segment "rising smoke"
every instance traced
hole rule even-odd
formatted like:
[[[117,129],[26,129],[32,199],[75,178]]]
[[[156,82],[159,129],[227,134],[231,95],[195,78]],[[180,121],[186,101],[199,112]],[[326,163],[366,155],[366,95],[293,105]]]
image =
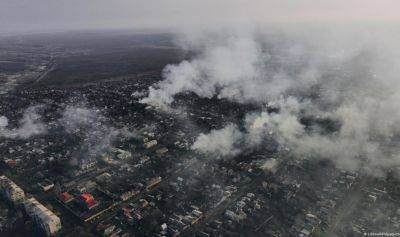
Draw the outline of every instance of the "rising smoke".
[[[242,138],[243,134],[239,131],[235,125],[230,124],[223,128],[223,129],[211,131],[209,134],[200,134],[192,146],[192,149],[197,150],[208,155],[217,157],[221,157],[237,155],[241,151],[235,146]]]
[[[22,118],[18,122],[18,126],[14,128],[8,128],[9,124],[9,119],[4,116],[0,116],[0,137],[8,138],[13,139],[26,139],[31,137],[37,135],[43,134],[47,132],[47,128],[41,119],[41,114],[40,116],[39,111],[43,106],[29,106],[24,112]]]
[[[281,88],[282,84],[277,84],[273,82],[274,78],[267,78],[264,73],[265,59],[269,56],[263,53],[259,45],[252,38],[241,38],[233,37],[227,39],[222,42],[213,42],[211,46],[206,45],[198,57],[190,61],[184,61],[177,65],[168,65],[164,70],[163,74],[165,79],[156,85],[149,88],[149,96],[141,101],[147,103],[161,107],[169,105],[173,102],[173,96],[180,92],[191,91],[202,97],[210,98],[216,95],[220,98],[226,98],[241,102],[250,101],[264,101],[269,94],[258,90],[260,88],[271,88],[271,93],[277,88],[272,88],[275,85]]]
[[[223,156],[235,156],[243,149],[256,148],[267,139],[273,139],[297,157],[331,159],[342,169],[357,170],[361,168],[380,174],[389,168],[399,165],[400,161],[396,147],[399,141],[400,103],[400,86],[398,79],[399,58],[397,45],[393,43],[398,37],[398,33],[372,28],[373,33],[357,30],[351,30],[332,32],[324,31],[324,34],[304,35],[298,32],[287,32],[276,34],[262,34],[258,32],[251,34],[229,34],[224,37],[220,35],[212,39],[195,41],[197,56],[193,59],[166,67],[163,74],[164,80],[150,87],[148,96],[140,102],[160,107],[168,107],[172,105],[176,94],[189,91],[206,98],[214,97],[227,99],[237,103],[253,103],[265,105],[265,110],[248,114],[243,122],[244,128],[240,132],[236,125],[230,124],[219,130],[214,130],[207,134],[200,134],[191,148],[206,154],[217,154]],[[332,129],[328,124],[339,124]],[[275,108],[271,113],[269,107]]]
[[[95,156],[101,154],[105,151],[108,150],[116,139],[120,137],[128,138],[137,136],[125,128],[117,128],[111,125],[107,118],[103,115],[101,111],[95,108],[89,108],[83,104],[81,105],[69,105],[64,108],[62,112],[61,117],[58,121],[58,124],[62,126],[67,133],[72,134],[78,133],[83,135],[82,145],[81,149],[83,153]],[[12,139],[28,139],[34,136],[42,135],[48,133],[48,127],[42,120],[40,112],[44,106],[30,106],[24,111],[21,119],[17,123],[17,127],[10,128],[9,119],[4,116],[0,116],[0,137]]]

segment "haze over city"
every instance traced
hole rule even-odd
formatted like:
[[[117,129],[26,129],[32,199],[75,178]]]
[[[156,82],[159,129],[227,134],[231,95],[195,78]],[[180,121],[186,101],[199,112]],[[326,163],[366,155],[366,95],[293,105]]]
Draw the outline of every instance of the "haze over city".
[[[200,1],[184,0],[68,0],[6,0],[0,2],[0,236],[172,236],[300,236],[395,236],[400,226],[400,128],[400,72],[400,25],[399,2],[394,0],[301,0],[229,0]]]

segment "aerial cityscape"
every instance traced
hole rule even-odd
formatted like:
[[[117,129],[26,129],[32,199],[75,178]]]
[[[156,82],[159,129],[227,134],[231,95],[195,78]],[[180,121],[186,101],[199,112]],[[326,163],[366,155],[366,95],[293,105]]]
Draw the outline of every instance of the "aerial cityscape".
[[[315,236],[339,237],[346,236],[400,236],[400,47],[400,15],[394,11],[400,4],[393,0],[307,1],[255,0],[251,3],[243,0],[168,1],[118,0],[113,3],[105,0],[59,1],[41,0],[37,2],[4,0],[0,7],[0,236],[115,237],[169,237],[184,236],[207,237],[244,236],[300,237]]]

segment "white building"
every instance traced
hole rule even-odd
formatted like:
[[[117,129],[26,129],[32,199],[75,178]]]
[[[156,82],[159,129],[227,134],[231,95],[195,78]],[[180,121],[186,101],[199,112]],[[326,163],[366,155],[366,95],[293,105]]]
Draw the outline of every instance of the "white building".
[[[3,175],[4,176],[0,176],[0,188],[1,192],[7,199],[15,204],[20,204],[24,200],[25,194],[23,190],[11,180],[7,178],[7,177]]]
[[[145,143],[144,144],[145,148],[149,149],[155,146],[156,144],[157,146],[157,140],[153,140],[149,141]]]
[[[49,180],[44,180],[43,182],[39,183],[38,184],[39,187],[44,191],[48,191],[54,187],[54,183]]]
[[[97,163],[97,161],[93,159],[83,159],[79,161],[79,168],[82,170],[87,170],[91,169],[95,167]]]
[[[38,202],[35,198],[32,197],[25,200],[24,205],[25,210],[28,215],[44,230],[47,236],[52,236],[61,229],[61,222],[59,217],[57,216],[51,211]]]

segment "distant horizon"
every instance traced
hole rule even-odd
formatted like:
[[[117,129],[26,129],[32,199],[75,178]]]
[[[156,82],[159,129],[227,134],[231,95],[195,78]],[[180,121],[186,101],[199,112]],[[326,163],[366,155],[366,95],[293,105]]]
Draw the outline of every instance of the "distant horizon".
[[[246,28],[273,25],[305,25],[310,24],[329,25],[334,24],[345,25],[372,24],[376,23],[395,24],[400,23],[400,16],[397,11],[400,7],[400,2],[393,0],[383,0],[379,1],[369,0],[331,0],[319,1],[305,0],[300,2],[288,0],[254,0],[250,2],[243,0],[206,0],[202,1],[178,0],[163,1],[153,0],[117,0],[113,1],[101,0],[62,0],[58,1],[46,0],[31,1],[23,0],[5,0],[0,2],[0,34],[37,33],[83,30],[131,29],[164,29],[179,30],[236,27]]]
[[[61,34],[66,33],[108,33],[106,32],[115,33],[133,33],[131,34],[139,33],[154,34],[152,33],[173,34],[193,31],[213,31],[221,29],[239,29],[242,27],[236,26],[224,26],[222,27],[206,27],[196,28],[186,27],[182,28],[166,27],[116,27],[78,28],[73,28],[67,29],[59,28],[35,30],[7,30],[5,31],[0,29],[0,37],[8,37],[30,35]],[[350,24],[342,23],[293,23],[275,23],[260,25],[253,27],[259,31],[262,29],[266,30],[270,29],[286,31],[287,30],[307,30],[312,29],[329,30],[336,29],[334,30],[355,29],[365,29],[365,27],[376,27],[379,29],[385,29],[400,26],[400,21],[393,21],[389,22],[385,21],[373,22],[359,22]]]

